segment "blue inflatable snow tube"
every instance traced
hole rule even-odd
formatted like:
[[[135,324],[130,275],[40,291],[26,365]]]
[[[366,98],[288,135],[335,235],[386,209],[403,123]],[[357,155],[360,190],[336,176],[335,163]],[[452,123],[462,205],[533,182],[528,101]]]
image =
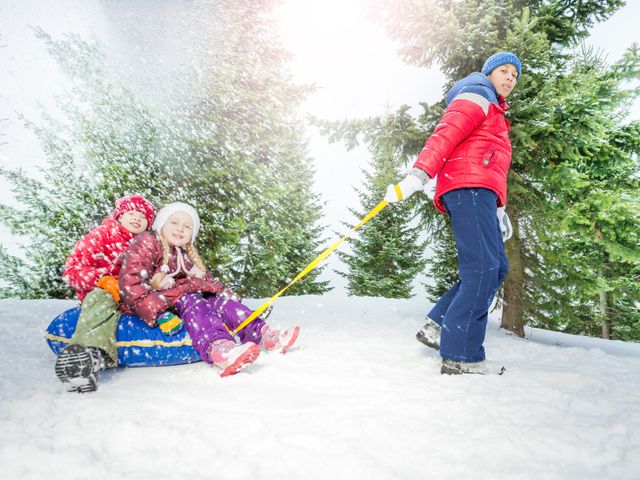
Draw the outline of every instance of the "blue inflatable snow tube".
[[[127,314],[121,314],[116,331],[116,345],[118,353],[118,367],[131,367],[177,365],[200,361],[200,357],[193,347],[191,340],[185,327],[177,334],[170,336],[164,335],[159,328],[151,328],[135,315]],[[75,331],[77,322],[80,312],[80,306],[65,311],[53,319],[46,331],[44,336],[51,349],[57,356],[62,349],[70,343],[70,339]]]

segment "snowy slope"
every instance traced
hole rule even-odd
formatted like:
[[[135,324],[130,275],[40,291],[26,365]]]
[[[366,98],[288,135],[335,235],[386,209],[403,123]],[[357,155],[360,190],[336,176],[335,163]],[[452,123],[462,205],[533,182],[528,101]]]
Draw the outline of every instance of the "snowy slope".
[[[278,299],[269,322],[275,326],[297,322],[303,327],[298,347],[285,356],[264,353],[252,368],[222,380],[204,363],[174,367],[117,370],[104,375],[97,393],[84,395],[66,393],[53,374],[54,357],[40,335],[51,318],[74,303],[62,301],[0,301],[0,462],[6,479],[175,479],[429,479],[640,479],[640,345],[581,338],[534,330],[526,340],[508,335],[491,323],[485,343],[489,357],[508,367],[505,376],[440,376],[438,355],[413,339],[428,306],[421,299],[395,300],[352,298],[336,293],[322,295]]]

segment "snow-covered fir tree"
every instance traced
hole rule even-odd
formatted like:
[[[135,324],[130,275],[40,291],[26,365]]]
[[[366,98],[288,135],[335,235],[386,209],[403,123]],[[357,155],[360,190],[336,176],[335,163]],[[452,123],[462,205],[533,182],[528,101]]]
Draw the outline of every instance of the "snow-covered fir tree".
[[[559,315],[538,317],[538,323],[546,327],[553,326],[574,333],[586,332],[593,335],[627,340],[640,338],[640,310],[633,300],[640,298],[640,184],[638,156],[640,149],[640,122],[626,124],[622,121],[629,100],[635,97],[635,92],[620,90],[621,83],[640,76],[640,57],[635,46],[630,48],[621,60],[610,67],[593,50],[584,50],[570,62],[571,75],[557,80],[558,97],[567,99],[566,107],[556,108],[550,118],[560,117],[546,128],[554,128],[567,117],[578,119],[572,131],[551,131],[547,138],[557,140],[551,144],[553,156],[560,152],[561,161],[554,165],[549,180],[555,195],[550,202],[556,217],[560,219],[560,228],[544,239],[545,265],[559,264],[568,266],[552,284],[555,288],[553,293],[562,292],[562,296],[547,295],[558,302]],[[565,306],[566,298],[572,300]]]
[[[417,274],[425,268],[424,252],[425,244],[418,239],[423,229],[417,224],[415,202],[409,201],[402,204],[392,205],[384,209],[348,241],[351,247],[351,253],[342,252],[338,253],[349,270],[336,272],[348,279],[348,290],[351,295],[396,298],[409,298],[412,294],[412,286]],[[333,141],[339,138],[347,140],[349,147],[353,147],[360,141],[366,143],[371,156],[369,169],[363,172],[364,181],[362,187],[357,189],[362,209],[350,209],[355,217],[362,218],[378,204],[384,196],[387,185],[396,181],[402,169],[406,169],[406,152],[400,140],[410,118],[406,110],[378,119],[372,119],[354,122],[330,122],[316,121],[324,133],[330,134]]]
[[[0,251],[0,262],[7,285],[2,296],[35,297],[64,297],[70,294],[60,278],[61,267],[74,242],[109,213],[116,198],[128,193],[141,193],[159,205],[176,200],[188,201],[199,211],[204,225],[197,241],[201,255],[213,272],[244,295],[263,296],[276,292],[315,256],[321,239],[320,206],[310,187],[314,179],[296,109],[309,88],[293,84],[287,72],[287,54],[277,46],[271,14],[272,3],[213,1],[194,6],[206,21],[194,49],[201,49],[200,62],[189,92],[178,91],[176,97],[167,100],[169,111],[151,110],[133,93],[122,86],[107,69],[102,47],[73,35],[55,41],[42,31],[36,31],[71,83],[59,106],[64,118],[58,122],[45,113],[40,121],[29,123],[42,144],[48,162],[43,180],[31,179],[19,171],[1,171],[9,181],[20,207],[2,206],[2,219],[15,233],[30,239],[24,251],[26,261]],[[295,286],[289,293],[319,293],[327,290],[327,284],[316,279],[323,268],[318,268]],[[224,39],[211,48],[213,38]]]
[[[208,3],[207,14],[221,19],[214,38],[207,38],[200,44],[203,75],[199,75],[201,95],[191,110],[188,128],[203,132],[190,142],[192,163],[191,169],[197,172],[207,169],[209,176],[217,181],[204,182],[195,198],[207,199],[212,196],[224,209],[211,222],[212,230],[204,234],[211,244],[220,244],[220,238],[228,239],[226,247],[204,253],[210,264],[220,266],[219,274],[230,281],[241,293],[256,296],[269,296],[279,290],[316,256],[322,240],[321,207],[318,197],[312,190],[314,175],[298,113],[300,104],[310,89],[293,83],[287,68],[289,54],[281,48],[277,35],[277,27],[272,11],[276,1],[237,1],[225,0]],[[288,290],[288,294],[321,293],[328,289],[327,282],[317,280],[324,267],[320,266]],[[230,204],[236,211],[236,215],[229,215]],[[215,40],[216,49],[211,49],[210,44]],[[229,223],[231,228],[218,227]]]
[[[4,278],[9,285],[2,290],[2,296],[29,298],[62,298],[71,296],[73,292],[65,285],[61,276],[62,266],[75,241],[92,229],[112,211],[116,199],[128,193],[137,192],[157,201],[163,191],[172,190],[170,177],[159,149],[164,126],[128,90],[111,85],[104,67],[104,53],[95,42],[87,42],[72,34],[61,40],[55,40],[42,30],[36,29],[35,34],[43,41],[51,55],[71,82],[67,94],[59,103],[63,118],[54,117],[44,112],[38,122],[25,119],[25,124],[38,138],[47,161],[40,179],[31,178],[20,171],[1,170],[21,207],[0,205],[3,222],[11,228],[12,233],[26,238],[23,257],[12,257],[3,251],[0,257]]]

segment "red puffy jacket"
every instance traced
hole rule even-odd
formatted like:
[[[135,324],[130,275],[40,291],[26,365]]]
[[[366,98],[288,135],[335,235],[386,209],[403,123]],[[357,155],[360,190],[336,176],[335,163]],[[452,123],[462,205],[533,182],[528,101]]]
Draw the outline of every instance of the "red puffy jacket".
[[[97,280],[106,275],[118,276],[123,254],[134,235],[111,217],[103,221],[100,225],[76,242],[71,253],[65,262],[63,276],[66,282],[75,289],[77,298],[82,301],[87,294],[96,287]]]
[[[498,195],[498,206],[502,206],[506,203],[507,191],[507,176],[511,161],[511,144],[508,136],[511,124],[504,118],[504,112],[508,108],[503,97],[498,96],[494,86],[488,77],[480,73],[474,73],[456,83],[446,97],[447,110],[431,136],[427,140],[414,165],[424,171],[431,177],[438,176],[434,201],[436,208],[446,214],[441,198],[443,194],[454,189],[480,187],[492,190]]]
[[[205,278],[189,277],[183,272],[175,276],[175,285],[169,289],[156,290],[151,287],[150,282],[155,273],[160,272],[163,261],[163,251],[161,242],[155,233],[147,231],[140,234],[131,242],[124,256],[119,277],[119,283],[121,299],[125,305],[151,327],[156,327],[156,318],[158,314],[170,308],[186,293],[195,292],[220,293],[224,288],[223,283],[207,274]],[[168,264],[171,273],[177,269],[177,256],[174,248],[172,249]],[[184,250],[183,255],[187,271],[194,266]]]

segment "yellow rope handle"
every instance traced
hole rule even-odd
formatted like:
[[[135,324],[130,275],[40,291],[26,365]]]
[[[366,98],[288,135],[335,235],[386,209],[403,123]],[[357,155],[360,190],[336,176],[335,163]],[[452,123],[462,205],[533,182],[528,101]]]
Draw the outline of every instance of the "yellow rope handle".
[[[304,277],[310,272],[323,260],[327,257],[345,241],[351,234],[359,229],[389,204],[384,199],[375,207],[346,235],[341,238],[334,244],[321,253],[304,268],[291,282],[254,311],[234,330],[230,333],[234,336],[262,313],[280,296],[290,287]]]
[[[395,184],[394,187],[398,200],[399,201],[403,200],[403,195],[401,190],[398,184]]]

